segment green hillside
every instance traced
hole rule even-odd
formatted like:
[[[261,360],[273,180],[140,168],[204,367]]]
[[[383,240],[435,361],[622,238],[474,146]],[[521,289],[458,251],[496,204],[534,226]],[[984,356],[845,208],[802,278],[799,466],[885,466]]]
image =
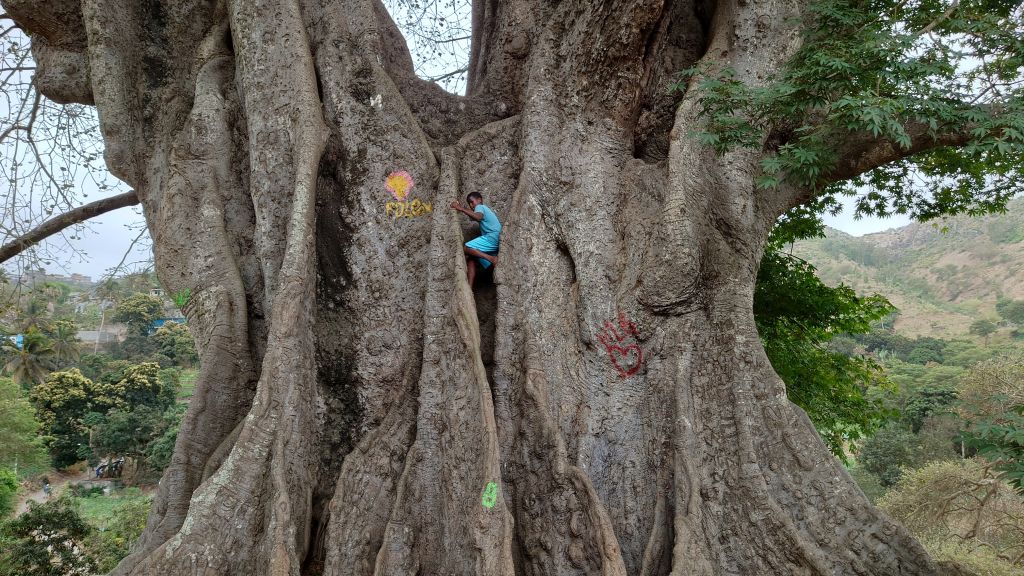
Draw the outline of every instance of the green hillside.
[[[947,338],[966,335],[971,321],[981,318],[996,319],[995,304],[999,297],[1024,299],[1024,198],[1010,202],[1008,214],[982,217],[956,217],[930,223],[913,223],[905,227],[855,238],[835,229],[828,229],[826,237],[802,242],[794,246],[793,253],[816,266],[822,279],[830,285],[845,283],[860,292],[877,292],[886,296],[901,310],[896,327],[897,331],[908,336],[924,335]]]

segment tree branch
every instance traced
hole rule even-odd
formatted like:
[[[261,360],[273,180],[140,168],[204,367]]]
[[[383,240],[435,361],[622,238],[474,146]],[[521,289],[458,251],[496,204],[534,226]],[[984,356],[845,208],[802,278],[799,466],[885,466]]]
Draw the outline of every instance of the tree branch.
[[[424,79],[432,82],[438,82],[445,79],[464,73],[468,72],[468,67],[461,67],[461,68],[436,76],[428,77]]]
[[[915,34],[915,38],[918,38],[929,33],[939,24],[950,17],[959,5],[959,0],[954,0],[947,10],[939,17],[934,20],[921,30]]]
[[[918,122],[911,122],[903,126],[912,143],[908,149],[888,139],[880,139],[867,133],[854,134],[837,152],[839,163],[831,172],[825,174],[819,184],[823,186],[835,182],[852,178],[858,175],[892,162],[926,151],[947,146],[963,146],[974,138],[971,133],[971,125],[960,129],[931,135],[927,124]]]
[[[3,263],[46,238],[70,226],[77,224],[94,217],[117,209],[138,204],[139,200],[135,191],[130,191],[119,195],[99,200],[79,207],[49,219],[34,229],[0,247],[0,263]]]

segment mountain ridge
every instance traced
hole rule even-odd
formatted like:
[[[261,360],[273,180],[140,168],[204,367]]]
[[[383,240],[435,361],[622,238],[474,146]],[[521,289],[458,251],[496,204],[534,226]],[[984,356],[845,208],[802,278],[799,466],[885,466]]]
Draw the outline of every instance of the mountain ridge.
[[[955,216],[931,222],[913,222],[905,226],[858,237],[827,227],[825,237],[796,242],[791,252],[814,265],[823,281],[828,285],[847,284],[861,294],[880,293],[901,310],[896,322],[896,330],[909,336],[931,336],[949,338],[968,336],[969,323],[980,318],[997,319],[995,303],[1000,298],[1024,299],[1024,197],[1010,201],[1005,213],[979,217]]]

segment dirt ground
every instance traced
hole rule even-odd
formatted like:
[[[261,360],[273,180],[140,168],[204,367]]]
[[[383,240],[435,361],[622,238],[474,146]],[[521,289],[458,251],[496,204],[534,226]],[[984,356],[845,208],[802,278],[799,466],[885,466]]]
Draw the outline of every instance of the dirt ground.
[[[15,515],[19,515],[28,510],[29,502],[45,503],[48,499],[57,498],[67,487],[71,483],[88,481],[97,485],[111,483],[106,479],[94,479],[94,472],[92,468],[87,468],[78,473],[68,474],[52,471],[46,474],[52,489],[48,498],[40,486],[29,492],[22,493],[18,498],[15,510]]]

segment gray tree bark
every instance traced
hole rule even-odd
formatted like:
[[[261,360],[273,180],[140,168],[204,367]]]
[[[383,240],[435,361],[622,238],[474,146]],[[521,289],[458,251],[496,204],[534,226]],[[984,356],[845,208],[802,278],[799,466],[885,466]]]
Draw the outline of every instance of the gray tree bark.
[[[171,291],[192,290],[184,310],[200,350],[202,372],[144,535],[114,574],[538,575],[937,574],[938,569],[906,531],[872,507],[786,395],[760,344],[751,312],[756,271],[769,230],[779,214],[808,196],[803,190],[759,191],[752,184],[761,154],[748,150],[720,156],[686,136],[700,121],[695,103],[665,90],[675,71],[700,63],[733,67],[745,82],[763,82],[799,45],[797,0],[476,1],[468,96],[453,96],[415,77],[405,44],[383,6],[376,0],[1,0],[33,37],[46,92],[97,104],[111,170],[137,190],[154,240],[158,275]],[[460,243],[470,230],[446,205],[479,191],[505,222],[495,280],[470,291]],[[416,181],[406,200],[432,209],[387,210],[386,176],[403,169]]]

